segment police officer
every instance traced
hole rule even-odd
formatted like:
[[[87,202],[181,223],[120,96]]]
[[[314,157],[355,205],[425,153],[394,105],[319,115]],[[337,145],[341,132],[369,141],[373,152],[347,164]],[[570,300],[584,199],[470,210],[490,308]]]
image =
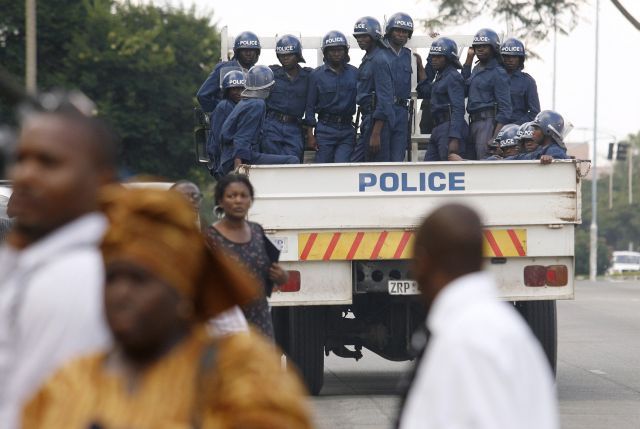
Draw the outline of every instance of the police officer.
[[[397,162],[404,161],[408,143],[408,126],[409,114],[408,110],[411,96],[412,55],[410,50],[404,46],[412,36],[414,25],[412,18],[407,14],[401,12],[392,15],[387,22],[385,29],[385,38],[392,56],[391,69],[394,89],[393,106],[395,117],[394,122],[390,124],[391,134],[391,161]],[[421,60],[418,62],[421,72],[420,80],[425,78]]]
[[[465,82],[458,70],[462,67],[457,55],[457,44],[450,38],[442,37],[432,43],[429,55],[432,65],[437,72],[433,83],[426,80],[419,83],[417,91],[424,94],[429,93],[431,113],[434,125],[424,161],[447,161],[450,155],[459,155],[464,153],[465,144],[468,134],[468,127],[464,118],[465,100]]]
[[[540,106],[536,83],[533,77],[523,71],[526,54],[524,45],[520,40],[513,38],[508,38],[501,46],[501,52],[505,70],[509,73],[510,85],[510,91],[512,107],[512,114],[510,118],[510,123],[520,124],[533,120],[540,111]]]
[[[497,142],[499,143],[502,154],[502,158],[506,160],[511,160],[516,159],[516,157],[520,152],[519,141],[517,137],[519,126],[518,124],[507,124],[502,127],[496,138]]]
[[[509,90],[509,78],[501,63],[499,37],[492,29],[481,29],[475,35],[465,63],[462,73],[467,82],[466,86],[468,99],[467,108],[470,120],[470,143],[467,154],[470,159],[484,159],[486,155],[487,144],[494,140],[503,125],[508,123],[512,113],[512,109]],[[475,54],[479,61],[471,73],[471,65]]]
[[[225,121],[222,128],[221,137],[222,148],[219,174],[225,175],[234,170],[242,164],[292,164],[299,163],[299,159],[294,156],[269,154],[262,153],[260,149],[261,132],[265,118],[266,108],[265,100],[275,82],[272,70],[268,66],[256,65],[249,70],[246,77],[245,89],[242,93],[242,98]]]
[[[221,87],[222,79],[228,71],[235,70],[233,69],[246,71],[256,64],[260,55],[261,47],[259,39],[253,32],[247,31],[241,33],[235,38],[233,51],[235,56],[229,61],[223,61],[217,64],[212,72],[197,92],[197,98],[202,108],[206,112],[212,112],[215,108],[222,98],[222,91]]]
[[[222,82],[223,98],[217,105],[210,117],[211,130],[207,144],[207,151],[212,164],[212,173],[217,177],[220,166],[221,144],[220,138],[223,124],[234,108],[241,99],[242,93],[245,87],[246,82],[244,73],[238,70],[233,70],[225,74]]]
[[[557,112],[550,110],[546,110],[540,112],[533,121],[533,126],[541,131],[542,135],[540,139],[541,141],[538,149],[530,154],[526,159],[539,159],[544,164],[549,163],[554,159],[566,159],[570,158],[566,152],[566,147],[564,143],[564,138],[570,131],[572,127],[565,126],[565,122],[562,116]]]
[[[262,148],[265,153],[274,154],[285,154],[295,156],[301,161],[303,156],[304,148],[302,125],[302,118],[305,112],[309,78],[312,69],[308,67],[302,67],[298,64],[305,61],[302,55],[302,46],[300,40],[292,35],[284,35],[276,41],[276,54],[281,65],[274,65],[270,66],[274,74],[275,84],[266,102],[267,106],[267,112],[263,132]]]
[[[363,117],[360,126],[360,138],[356,145],[351,159],[355,162],[384,162],[391,161],[391,150],[390,146],[391,134],[391,127],[395,122],[393,86],[391,63],[393,59],[382,38],[382,31],[380,23],[373,17],[367,16],[359,19],[355,24],[353,34],[357,41],[360,48],[366,52],[358,71],[358,77],[356,101]]]
[[[346,36],[338,31],[331,31],[323,37],[321,48],[323,53],[323,64],[311,73],[308,92],[305,119],[309,128],[307,134],[309,146],[316,150],[315,163],[349,162],[355,145],[355,129],[352,122],[356,107],[356,90],[358,78],[358,69],[349,64],[349,47]],[[316,112],[318,116],[317,123],[315,118]]]
[[[542,139],[543,135],[540,129],[534,126],[534,124],[531,120],[530,122],[526,122],[519,127],[516,138],[518,139],[522,148],[522,153],[518,156],[522,156],[533,152],[537,150]]]

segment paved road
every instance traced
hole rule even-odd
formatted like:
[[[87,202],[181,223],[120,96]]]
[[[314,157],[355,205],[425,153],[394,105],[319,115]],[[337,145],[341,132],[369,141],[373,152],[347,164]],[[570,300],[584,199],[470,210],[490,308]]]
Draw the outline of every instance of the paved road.
[[[558,307],[559,331],[558,391],[562,429],[640,429],[640,283],[578,282],[576,289],[576,300],[559,302]],[[326,360],[325,384],[320,396],[314,399],[317,425],[322,429],[389,428],[394,419],[398,398],[397,381],[410,364],[389,362],[369,352],[360,362],[338,358],[333,355]]]

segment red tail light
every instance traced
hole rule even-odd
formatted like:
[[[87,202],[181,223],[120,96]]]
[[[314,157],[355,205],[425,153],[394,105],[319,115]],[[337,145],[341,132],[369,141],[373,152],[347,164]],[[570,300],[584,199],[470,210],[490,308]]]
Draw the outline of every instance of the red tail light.
[[[563,265],[553,265],[547,267],[546,280],[546,284],[549,286],[564,286],[568,284],[568,271],[567,266]]]
[[[550,286],[557,287],[568,285],[568,268],[564,265],[552,265],[550,266],[534,265],[524,267],[524,282],[525,286],[534,287]]]
[[[301,284],[301,277],[299,271],[288,271],[289,277],[288,282],[284,284],[279,286],[275,285],[273,290],[281,292],[296,292],[300,290]]]

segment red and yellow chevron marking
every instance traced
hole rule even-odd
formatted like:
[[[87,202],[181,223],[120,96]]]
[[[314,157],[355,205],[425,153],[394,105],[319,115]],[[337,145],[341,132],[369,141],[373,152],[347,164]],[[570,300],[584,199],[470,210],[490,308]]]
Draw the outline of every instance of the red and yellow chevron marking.
[[[298,256],[300,261],[362,260],[393,259],[410,259],[414,236],[412,231],[352,231],[350,232],[336,232],[302,233],[298,235]],[[519,257],[526,256],[526,229],[515,229],[501,230],[484,230],[484,253],[486,257]]]
[[[524,257],[527,253],[527,233],[526,229],[489,229],[483,231],[484,237],[484,247],[483,252],[485,257]]]

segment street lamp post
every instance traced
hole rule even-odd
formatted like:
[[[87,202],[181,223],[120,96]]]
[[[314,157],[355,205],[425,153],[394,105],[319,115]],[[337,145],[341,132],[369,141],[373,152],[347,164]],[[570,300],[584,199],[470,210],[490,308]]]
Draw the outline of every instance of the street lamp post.
[[[36,29],[36,0],[25,0],[25,5],[26,49],[26,54],[25,81],[27,92],[33,95],[37,89],[37,52]]]
[[[592,180],[592,215],[590,229],[590,265],[589,263],[590,280],[595,282],[597,275],[597,243],[598,237],[597,214],[597,130],[598,123],[597,121],[598,109],[598,65],[599,43],[599,8],[600,0],[596,0],[595,41],[595,71],[594,94],[594,114],[593,137]]]

